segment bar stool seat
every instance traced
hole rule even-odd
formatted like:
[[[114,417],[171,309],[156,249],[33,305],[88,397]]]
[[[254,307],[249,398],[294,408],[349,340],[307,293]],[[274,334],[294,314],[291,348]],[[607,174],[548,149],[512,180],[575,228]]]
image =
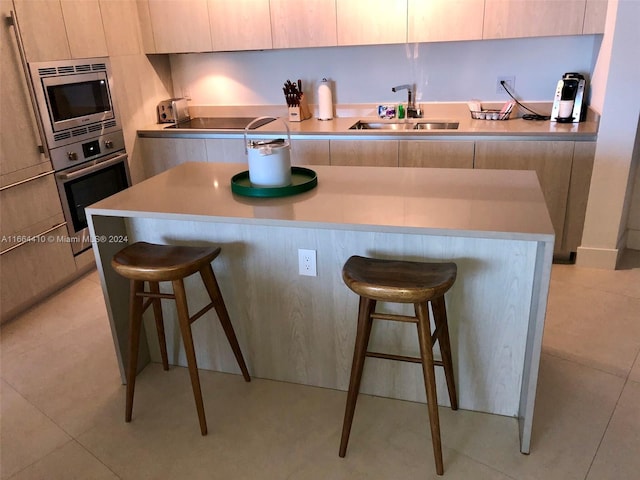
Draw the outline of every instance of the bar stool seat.
[[[127,392],[125,422],[131,422],[142,318],[143,313],[152,304],[164,370],[168,370],[168,360],[161,303],[161,299],[175,299],[176,306],[202,435],[206,435],[207,428],[191,328],[191,324],[214,307],[245,380],[249,383],[250,377],[211,264],[221,251],[220,247],[202,247],[161,245],[142,242],[137,242],[126,247],[116,253],[110,263],[117,273],[130,280],[129,356],[127,366]],[[183,279],[198,271],[212,301],[191,317],[189,315]],[[159,282],[172,281],[173,294],[160,293]],[[144,290],[144,282],[149,283],[149,291]]]
[[[443,464],[434,365],[443,366],[452,410],[458,409],[444,295],[454,283],[457,275],[456,263],[429,263],[376,259],[352,255],[345,264],[342,273],[345,284],[360,297],[356,340],[343,426],[339,457],[345,457],[364,365],[365,357],[371,357],[418,363],[422,364],[428,407],[431,433],[437,474],[442,475],[444,471]],[[420,348],[420,357],[414,357],[367,351],[373,319],[416,323]],[[380,313],[375,312],[377,301],[397,303],[414,303],[415,316]],[[439,342],[442,360],[434,360],[432,347]],[[428,303],[433,311],[435,330],[431,333]]]

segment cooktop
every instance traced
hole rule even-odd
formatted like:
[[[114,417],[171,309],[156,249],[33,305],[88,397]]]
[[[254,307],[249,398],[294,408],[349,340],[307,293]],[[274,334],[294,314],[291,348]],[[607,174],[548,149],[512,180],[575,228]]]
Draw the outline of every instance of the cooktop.
[[[165,127],[166,128],[193,129],[245,129],[247,125],[253,121],[256,117],[202,117],[200,118],[195,118]],[[256,121],[251,127],[251,131],[274,120],[271,118],[267,118]]]

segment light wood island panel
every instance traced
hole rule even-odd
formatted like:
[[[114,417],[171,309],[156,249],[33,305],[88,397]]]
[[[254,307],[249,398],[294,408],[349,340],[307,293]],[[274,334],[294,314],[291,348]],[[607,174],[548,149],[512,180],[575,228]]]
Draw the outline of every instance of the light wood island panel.
[[[161,243],[221,245],[223,252],[213,265],[252,376],[346,390],[356,329],[357,297],[341,282],[341,267],[349,256],[357,254],[382,258],[457,262],[459,275],[447,297],[454,364],[461,408],[519,417],[522,452],[529,452],[537,376],[554,240],[553,230],[535,173],[454,169],[313,166],[320,181],[314,190],[290,197],[263,199],[232,195],[229,178],[247,167],[243,164],[187,162],[87,208],[97,261],[119,364],[126,360],[128,282],[110,270],[110,257],[125,244],[141,240]],[[366,366],[361,392],[421,402],[425,401],[419,365],[373,360]],[[199,367],[237,373],[236,362],[216,321],[212,318],[193,324]],[[414,330],[395,324],[374,327],[372,347],[407,355],[418,353]],[[185,365],[174,321],[176,312],[170,302],[164,305],[170,362]],[[316,249],[318,277],[298,276],[298,248]],[[198,309],[205,303],[205,292],[195,277],[186,282],[191,308]],[[148,329],[148,346],[140,365],[160,359],[152,329]],[[443,404],[447,401],[444,381],[439,371],[437,378]],[[122,235],[124,242],[108,241]]]

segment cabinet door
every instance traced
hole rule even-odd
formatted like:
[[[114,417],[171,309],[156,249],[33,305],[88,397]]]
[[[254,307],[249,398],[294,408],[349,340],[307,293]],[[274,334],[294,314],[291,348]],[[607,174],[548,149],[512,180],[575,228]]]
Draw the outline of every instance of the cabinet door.
[[[139,138],[142,149],[142,156],[144,172],[146,178],[156,175],[170,168],[189,161],[194,161],[207,162],[207,151],[204,139],[161,138]]]
[[[543,36],[570,35],[582,35],[586,0],[485,0],[483,39]]]
[[[298,0],[270,0],[271,27],[273,39],[273,48],[296,48],[330,46],[337,46],[336,19],[336,11],[335,0],[306,0],[302,2]]]
[[[218,51],[252,50],[271,49],[272,45],[269,0],[209,0],[209,16],[213,50]]]
[[[71,55],[67,38],[61,5],[59,0],[14,0],[16,12],[21,30],[26,55],[29,62],[69,59]]]
[[[408,0],[408,42],[423,42],[469,40],[477,40],[482,39],[484,8],[484,0]]]
[[[208,161],[216,163],[248,163],[247,153],[245,152],[244,137],[240,137],[238,138],[219,138],[209,138],[205,140],[205,144]]]
[[[376,44],[403,43],[407,42],[407,0],[336,0],[337,16],[337,31],[338,45],[353,45]]]
[[[52,240],[48,241],[27,243],[0,255],[1,272],[0,289],[2,293],[2,302],[0,302],[0,320],[4,321],[43,297],[69,280],[75,275],[76,267],[72,253],[70,243]],[[51,239],[66,237],[67,233],[66,224],[48,234]]]
[[[156,53],[175,53],[204,52],[212,50],[207,0],[149,0],[149,10],[155,44]]]
[[[329,140],[293,140],[291,148],[291,161],[293,165],[330,165],[330,144]]]
[[[331,165],[354,166],[398,166],[398,140],[330,140],[330,157]]]
[[[72,58],[76,58],[99,57],[108,55],[106,40],[104,32],[100,8],[98,0],[60,0],[66,29],[67,37]]]
[[[0,55],[2,59],[2,65],[0,69],[0,130],[2,137],[0,144],[0,186],[5,186],[34,176],[52,169],[50,162],[40,152],[39,147],[44,145],[37,132],[36,120],[30,100],[25,76],[20,60],[13,28],[5,27],[0,30]],[[4,17],[9,15],[12,8],[11,2],[7,0],[0,0],[0,14]]]
[[[14,235],[38,235],[45,230],[64,221],[55,179],[53,173],[48,175],[28,181],[13,187],[0,190],[0,236],[4,237]],[[12,245],[3,240],[0,250],[3,250]]]
[[[591,179],[595,155],[596,146],[596,142],[576,142],[574,150],[567,205],[564,234],[562,249],[565,254],[569,254],[572,252],[577,252],[577,248],[581,243]]]
[[[574,142],[562,141],[478,141],[475,148],[475,168],[518,170],[536,170],[549,212],[556,236],[554,252],[561,252],[569,186],[570,180],[574,146]]]
[[[409,140],[407,141],[401,141],[399,145],[399,166],[404,167],[454,168],[473,168],[474,154],[474,142],[470,141],[465,142],[417,140],[415,141]]]
[[[104,29],[108,53],[111,56],[134,55],[141,53],[141,41],[140,24],[136,0],[123,0],[116,2],[109,0],[100,0],[100,7]]]
[[[583,29],[583,34],[599,34],[604,33],[608,4],[608,0],[586,0],[586,6]]]

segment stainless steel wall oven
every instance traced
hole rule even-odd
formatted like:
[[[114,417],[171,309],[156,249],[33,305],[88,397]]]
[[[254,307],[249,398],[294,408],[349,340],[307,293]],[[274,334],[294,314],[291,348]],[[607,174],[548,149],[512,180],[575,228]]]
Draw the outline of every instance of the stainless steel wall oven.
[[[29,63],[29,68],[38,110],[52,163],[73,252],[77,255],[91,246],[84,209],[89,205],[127,188],[131,183],[123,135],[114,98],[108,58],[98,58]]]

